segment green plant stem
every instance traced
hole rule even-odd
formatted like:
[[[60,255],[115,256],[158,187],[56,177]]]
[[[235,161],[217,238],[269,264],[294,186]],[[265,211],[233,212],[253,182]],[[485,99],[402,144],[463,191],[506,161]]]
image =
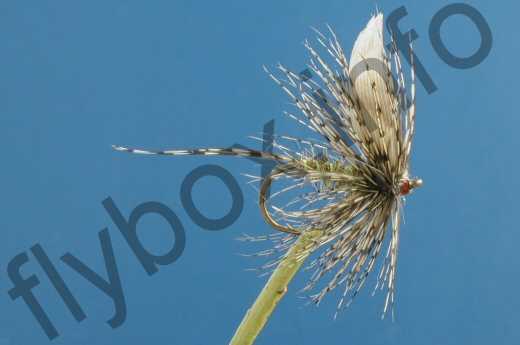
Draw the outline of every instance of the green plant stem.
[[[229,345],[252,345],[267,322],[270,316],[280,301],[288,290],[287,286],[300,268],[307,257],[311,252],[313,241],[320,235],[321,231],[315,230],[311,231],[307,231],[298,238],[274,271],[253,305],[247,312],[231,341]]]

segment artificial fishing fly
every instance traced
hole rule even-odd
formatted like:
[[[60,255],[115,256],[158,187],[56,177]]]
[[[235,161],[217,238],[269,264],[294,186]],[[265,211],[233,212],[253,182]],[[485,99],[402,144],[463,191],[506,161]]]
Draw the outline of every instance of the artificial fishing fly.
[[[378,257],[384,256],[375,287],[387,290],[383,315],[394,306],[401,211],[404,197],[422,185],[422,180],[410,177],[410,154],[415,125],[415,80],[412,50],[410,46],[411,66],[411,86],[407,91],[401,60],[394,41],[389,58],[386,51],[383,38],[383,16],[380,12],[371,18],[356,40],[349,61],[331,28],[329,38],[317,31],[317,42],[326,53],[323,57],[306,41],[305,46],[310,54],[309,70],[319,77],[316,81],[278,65],[279,76],[267,72],[289,97],[300,114],[286,114],[322,137],[320,142],[283,136],[274,141],[275,153],[236,148],[222,149],[215,148],[155,151],[114,146],[115,150],[141,154],[177,156],[182,155],[231,156],[252,157],[274,161],[276,165],[270,174],[262,179],[259,196],[260,209],[266,222],[286,235],[277,238],[278,245],[265,253],[270,254],[286,250],[296,237],[307,231],[320,230],[320,235],[309,250],[326,247],[310,265],[315,270],[304,290],[311,290],[328,272],[333,272],[331,280],[310,298],[318,304],[327,293],[344,284],[344,288],[337,310],[347,307],[363,286]],[[284,206],[278,207],[270,203],[275,197],[311,185],[311,191],[299,195]],[[272,183],[283,179],[290,181],[288,186],[268,196]],[[381,253],[388,232],[390,236],[385,254]],[[282,141],[292,143],[297,149],[289,149]],[[326,62],[326,55],[331,58],[332,64]],[[299,204],[297,210],[289,206]]]

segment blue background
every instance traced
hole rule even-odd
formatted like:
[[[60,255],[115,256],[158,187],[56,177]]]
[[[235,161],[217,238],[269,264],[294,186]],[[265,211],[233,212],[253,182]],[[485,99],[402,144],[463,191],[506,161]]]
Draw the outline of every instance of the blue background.
[[[234,143],[260,147],[246,136],[260,133],[265,122],[276,118],[276,133],[310,135],[281,114],[289,106],[286,98],[260,68],[280,61],[297,71],[304,69],[308,57],[301,42],[315,36],[309,27],[332,24],[347,52],[375,9],[376,3],[355,1],[266,1],[252,3],[243,1],[0,1],[0,144],[2,148],[0,175],[0,344],[102,345],[107,344],[225,344],[266,280],[244,270],[262,263],[236,254],[255,250],[255,246],[234,240],[243,232],[259,235],[270,232],[257,209],[257,193],[240,173],[259,174],[259,166],[245,159],[196,157],[164,158],[131,156],[111,151],[110,144],[157,148],[229,146]],[[386,14],[404,4],[410,14],[400,22],[401,31],[417,30],[416,53],[439,88],[431,96],[418,86],[417,134],[413,154],[413,173],[424,178],[425,186],[408,198],[400,246],[396,321],[379,319],[385,296],[369,297],[370,285],[347,311],[332,321],[336,299],[331,295],[321,307],[306,306],[296,293],[308,275],[300,274],[259,339],[257,344],[516,344],[520,342],[518,231],[518,97],[518,2],[470,1],[488,21],[494,36],[492,52],[482,64],[469,70],[457,70],[445,64],[434,51],[427,36],[431,17],[451,1],[390,1],[376,4]],[[179,216],[186,230],[186,247],[181,259],[148,277],[100,203],[109,195],[126,216],[142,201],[164,202]],[[207,162],[222,165],[238,179],[245,197],[244,212],[232,226],[220,232],[205,231],[194,224],[182,207],[179,194],[182,181],[191,170]],[[127,303],[127,319],[121,327],[112,330],[106,322],[113,314],[113,302],[58,259],[68,250],[105,277],[105,269],[97,234],[104,226],[109,228]],[[61,335],[50,342],[22,300],[12,301],[6,292],[12,287],[5,269],[12,257],[26,250],[31,260],[21,269],[24,275],[36,274],[42,283],[33,290]],[[87,319],[77,324],[28,249],[37,242],[43,246],[87,314]],[[442,29],[443,39],[454,54],[469,56],[479,46],[480,38],[474,24],[461,16],[448,19]],[[194,189],[194,202],[205,215],[215,217],[226,213],[232,200],[226,188],[216,177],[202,179]],[[171,230],[158,216],[146,216],[139,224],[139,235],[150,250],[160,254],[171,247]]]

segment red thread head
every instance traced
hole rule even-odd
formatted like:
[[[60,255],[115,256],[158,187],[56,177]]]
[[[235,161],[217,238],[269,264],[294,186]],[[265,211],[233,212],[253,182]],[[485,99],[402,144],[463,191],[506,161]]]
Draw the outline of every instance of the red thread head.
[[[411,189],[410,181],[409,180],[405,180],[401,183],[400,188],[400,195],[406,195],[410,193]]]

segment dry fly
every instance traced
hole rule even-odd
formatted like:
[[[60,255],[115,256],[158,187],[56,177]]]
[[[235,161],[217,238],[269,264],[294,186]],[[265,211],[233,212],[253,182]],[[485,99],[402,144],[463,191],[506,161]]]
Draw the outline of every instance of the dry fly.
[[[276,75],[264,68],[270,76],[284,91],[298,110],[297,114],[285,113],[290,117],[319,135],[321,139],[316,141],[283,136],[277,137],[273,144],[274,152],[266,152],[234,148],[214,148],[153,151],[114,146],[116,150],[140,154],[157,155],[220,155],[252,157],[274,161],[275,167],[269,175],[261,180],[259,195],[259,205],[266,222],[280,232],[280,236],[265,236],[276,239],[276,245],[264,254],[284,252],[299,235],[307,231],[319,229],[321,234],[309,250],[325,247],[309,266],[315,270],[304,290],[314,289],[326,274],[331,277],[310,298],[318,304],[326,294],[340,285],[344,286],[337,310],[345,308],[362,288],[378,257],[383,257],[374,292],[378,288],[387,290],[383,315],[394,305],[401,211],[405,196],[421,185],[423,180],[411,177],[409,161],[415,122],[415,80],[412,47],[409,54],[412,58],[409,91],[407,88],[400,56],[394,40],[389,55],[386,51],[383,38],[383,15],[379,13],[371,18],[356,40],[349,61],[331,28],[327,36],[317,31],[317,42],[322,55],[306,41],[305,46],[310,54],[309,70],[317,76],[317,81],[293,72],[282,65],[278,65]],[[300,191],[309,188],[281,206],[275,206],[272,200],[290,192]],[[271,195],[269,193],[272,183],[283,179],[287,185]]]

